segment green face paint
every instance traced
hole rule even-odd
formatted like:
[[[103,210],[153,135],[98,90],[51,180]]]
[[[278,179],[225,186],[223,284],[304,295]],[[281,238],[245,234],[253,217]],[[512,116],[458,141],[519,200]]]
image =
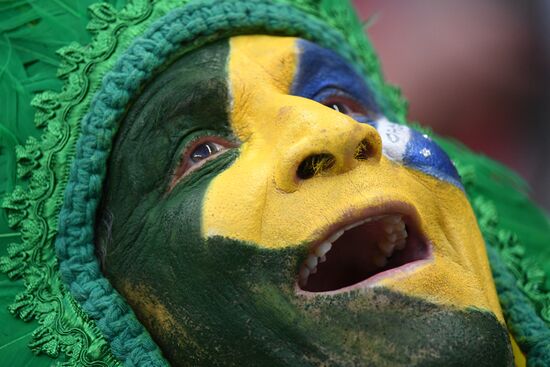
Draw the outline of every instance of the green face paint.
[[[307,244],[274,248],[216,235],[204,236],[202,231],[205,196],[213,180],[233,165],[244,152],[230,146],[239,142],[232,128],[230,113],[232,106],[227,73],[230,48],[227,40],[204,47],[183,57],[168,68],[149,85],[130,108],[118,135],[111,157],[105,194],[100,212],[97,243],[104,260],[104,271],[113,284],[128,301],[173,365],[320,365],[464,365],[511,366],[512,358],[506,330],[493,314],[484,310],[437,305],[415,296],[380,287],[327,296],[308,297],[296,293],[296,274],[308,252]],[[201,145],[205,136],[223,137],[228,150],[213,159],[201,161],[216,147]],[[250,84],[251,89],[241,94],[256,93]]]

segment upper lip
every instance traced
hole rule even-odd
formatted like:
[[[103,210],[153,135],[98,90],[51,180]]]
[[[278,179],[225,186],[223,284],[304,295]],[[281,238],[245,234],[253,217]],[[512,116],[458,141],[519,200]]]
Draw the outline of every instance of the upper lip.
[[[415,207],[403,202],[393,201],[379,205],[362,209],[354,210],[350,210],[341,217],[341,219],[325,227],[317,232],[319,234],[316,239],[310,242],[309,246],[310,250],[317,247],[318,245],[330,240],[333,236],[339,232],[344,231],[349,227],[368,219],[386,215],[389,213],[398,213],[408,217],[415,226],[417,228],[421,228],[421,225],[418,213]]]
[[[429,258],[431,249],[427,239],[423,232],[418,213],[413,206],[402,202],[389,202],[381,205],[360,210],[351,211],[339,221],[328,226],[321,231],[322,235],[310,244],[309,254],[301,266],[298,278],[298,292],[325,294],[341,293],[373,283],[381,278],[390,276],[394,272]],[[324,264],[325,256],[330,251],[329,260]]]

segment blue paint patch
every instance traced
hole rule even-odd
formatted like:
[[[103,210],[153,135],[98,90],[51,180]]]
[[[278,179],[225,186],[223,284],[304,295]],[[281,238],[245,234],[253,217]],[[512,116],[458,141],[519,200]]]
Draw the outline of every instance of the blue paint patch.
[[[291,90],[292,95],[300,96],[320,102],[327,97],[337,95],[344,95],[352,98],[374,114],[379,114],[379,109],[374,99],[374,94],[369,88],[364,80],[341,56],[330,50],[321,47],[311,42],[304,40],[298,40],[297,45],[299,52],[298,68],[294,78]]]
[[[450,183],[462,189],[463,189],[460,177],[454,165],[448,156],[439,145],[428,136],[406,126],[390,122],[385,118],[381,118],[376,121],[371,123],[378,131],[382,139],[382,145],[383,153],[391,160],[439,179]]]
[[[462,188],[461,179],[454,165],[448,156],[433,140],[425,137],[417,131],[413,130],[413,135],[407,147],[403,163],[407,166],[414,168],[432,176],[451,183],[456,186]]]

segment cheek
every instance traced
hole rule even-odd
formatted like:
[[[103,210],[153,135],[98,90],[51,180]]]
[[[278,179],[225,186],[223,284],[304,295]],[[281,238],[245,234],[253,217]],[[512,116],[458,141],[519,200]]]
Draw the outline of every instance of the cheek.
[[[137,195],[133,195],[133,202],[129,205],[125,196],[110,197],[106,205],[106,210],[113,214],[111,248],[107,249],[106,264],[107,272],[114,279],[120,278],[124,279],[141,280],[164,278],[171,281],[177,279],[182,271],[186,271],[190,268],[181,266],[183,262],[192,262],[201,248],[203,240],[200,235],[201,222],[203,214],[204,195],[213,178],[233,162],[237,152],[228,152],[206,164],[200,170],[181,182],[169,193],[160,184],[152,191],[144,191]]]
[[[388,279],[382,283],[391,289],[422,298],[429,299],[442,304],[453,305],[463,308],[474,307],[492,312],[502,322],[503,318],[485,250],[485,244],[477,225],[477,221],[468,201],[461,190],[447,184],[440,184],[433,178],[414,173],[421,180],[425,183],[426,188],[425,195],[419,195],[418,207],[424,222],[424,230],[433,246],[433,261],[428,265],[419,269],[411,276],[400,277],[393,279]],[[416,190],[413,194],[418,195]]]
[[[181,345],[181,340],[187,340],[185,327],[189,327],[188,316],[177,311],[201,295],[204,284],[212,284],[213,266],[202,252],[204,245],[199,232],[203,189],[186,192],[177,189],[168,199],[159,199],[150,205],[138,206],[121,228],[114,227],[114,241],[125,250],[112,252],[107,259],[107,277],[128,302],[138,317],[168,355],[179,350],[190,351],[190,345]]]
[[[108,249],[106,259],[106,271],[109,278],[118,289],[132,289],[138,286],[149,286],[156,289],[159,284],[166,292],[177,293],[182,279],[191,279],[196,272],[193,266],[198,250],[202,244],[200,237],[200,222],[204,192],[208,181],[203,179],[202,183],[190,188],[177,187],[169,194],[160,191],[142,194],[139,201],[125,218],[118,214],[126,212],[120,208],[125,206],[124,199],[111,203],[110,210],[113,214],[112,235],[113,248]],[[130,299],[133,294],[127,294]]]
[[[198,237],[194,229],[199,226],[196,220],[197,214],[190,210],[194,205],[190,205],[182,208],[172,208],[168,205],[161,205],[151,207],[138,206],[124,224],[122,229],[113,225],[113,240],[120,250],[110,252],[107,256],[106,267],[109,275],[117,281],[121,279],[132,282],[167,281],[172,281],[176,274],[177,266],[181,261],[183,254],[196,243],[193,239]]]

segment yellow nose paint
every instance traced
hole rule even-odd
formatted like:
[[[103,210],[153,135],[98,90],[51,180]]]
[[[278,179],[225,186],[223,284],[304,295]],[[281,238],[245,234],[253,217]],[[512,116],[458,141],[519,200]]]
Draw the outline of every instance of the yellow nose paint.
[[[503,321],[482,238],[475,217],[463,192],[454,186],[392,162],[380,154],[380,137],[372,126],[359,123],[347,116],[311,100],[289,95],[299,56],[296,39],[264,36],[244,36],[232,38],[228,73],[232,97],[231,122],[233,131],[242,142],[239,155],[234,164],[213,180],[206,194],[203,208],[202,237],[221,236],[248,242],[261,247],[274,249],[301,245],[317,239],[321,231],[346,216],[370,208],[383,206],[390,202],[400,202],[416,208],[421,221],[422,229],[433,245],[433,260],[407,274],[383,280],[380,285],[431,301],[461,307],[474,307],[490,310]],[[332,154],[336,159],[335,165],[321,175],[305,180],[296,179],[296,168],[305,157],[325,152]],[[358,143],[365,140],[373,147],[371,155],[364,161],[354,160],[353,155]]]

